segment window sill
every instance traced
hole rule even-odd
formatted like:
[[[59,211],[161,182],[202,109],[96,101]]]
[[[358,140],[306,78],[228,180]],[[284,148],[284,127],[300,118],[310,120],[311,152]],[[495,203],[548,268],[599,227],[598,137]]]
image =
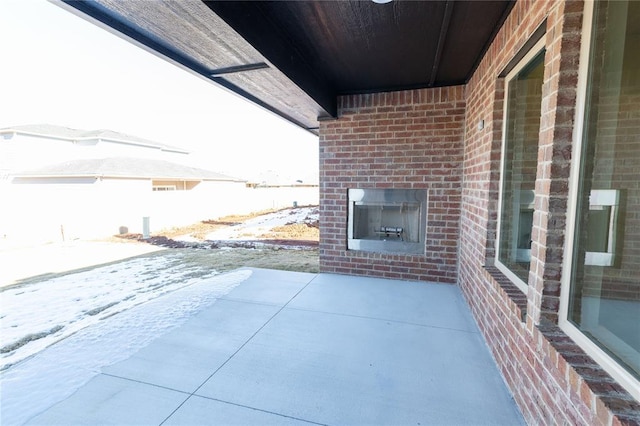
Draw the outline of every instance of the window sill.
[[[521,289],[516,286],[511,280],[500,271],[497,267],[487,265],[483,267],[488,274],[498,285],[501,289],[504,295],[512,304],[512,309],[516,312],[523,323],[526,321],[527,303],[527,295],[523,293]]]
[[[623,423],[640,424],[640,403],[598,364],[574,342],[572,338],[556,325],[548,324],[539,324],[536,329],[542,337],[534,341],[543,341],[547,343],[544,347],[545,354],[544,359],[555,359],[555,367],[563,379],[568,381],[569,392],[575,395],[584,395],[584,386],[589,389],[589,394],[583,402],[591,409],[592,414],[605,417],[612,416],[614,420],[609,417],[609,424]],[[488,265],[483,267],[486,274],[498,287],[503,299],[508,303],[511,310],[524,323],[526,322],[527,296],[507,277],[496,267]]]
[[[545,354],[547,358],[556,360],[556,368],[561,372],[566,372],[564,378],[568,381],[569,391],[581,396],[586,405],[590,405],[591,411],[599,416],[606,417],[606,414],[599,414],[601,404],[619,423],[640,424],[640,402],[630,394],[565,332],[558,325],[546,324],[541,324],[536,327],[544,339],[555,352],[553,355],[548,348]],[[588,388],[594,399],[584,396],[583,383]],[[608,424],[618,424],[615,420]]]

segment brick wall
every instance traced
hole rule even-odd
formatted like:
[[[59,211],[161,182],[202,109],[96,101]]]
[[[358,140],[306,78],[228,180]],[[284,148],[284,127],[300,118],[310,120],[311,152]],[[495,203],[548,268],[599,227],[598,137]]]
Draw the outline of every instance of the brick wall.
[[[560,288],[569,181],[583,11],[583,2],[518,1],[467,86],[467,118],[461,211],[460,268],[459,284],[500,369],[528,423],[535,424],[633,424],[640,422],[640,405],[558,327]],[[545,69],[539,143],[532,253],[527,295],[522,293],[493,267],[500,168],[504,82],[499,76],[540,25],[545,27]],[[488,127],[479,131],[474,124],[484,118]]]
[[[320,133],[320,267],[323,272],[345,273],[357,275],[372,275],[392,278],[453,283],[457,280],[457,246],[459,235],[459,223],[463,133],[465,112],[464,87],[455,87],[427,89],[399,92],[346,96],[339,98],[339,120],[321,122]],[[386,254],[347,250],[347,193],[349,188],[402,188],[425,189],[429,191],[426,231],[426,255]]]

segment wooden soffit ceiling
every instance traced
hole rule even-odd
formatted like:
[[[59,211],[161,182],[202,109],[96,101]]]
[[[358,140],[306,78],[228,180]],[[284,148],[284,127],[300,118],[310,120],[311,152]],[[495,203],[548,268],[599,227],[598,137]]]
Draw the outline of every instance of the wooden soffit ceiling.
[[[191,0],[169,1],[152,0],[140,1],[103,0],[79,1],[64,0],[62,4],[96,23],[120,34],[161,56],[226,88],[316,134],[319,119],[337,117],[337,99],[339,95],[444,86],[463,84],[468,81],[513,5],[512,0],[476,1],[413,1],[395,0],[385,4],[378,4],[371,1],[211,1]]]

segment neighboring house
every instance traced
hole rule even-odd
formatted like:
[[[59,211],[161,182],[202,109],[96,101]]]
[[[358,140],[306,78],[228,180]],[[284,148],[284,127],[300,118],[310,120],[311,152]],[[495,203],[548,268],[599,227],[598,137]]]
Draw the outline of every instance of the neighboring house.
[[[393,1],[384,5],[361,1],[249,2],[189,2],[189,7],[178,8],[171,2],[65,2],[65,7],[87,14],[197,74],[223,86],[320,136],[320,269],[326,272],[448,283],[459,286],[488,345],[528,424],[640,424],[640,33],[640,2],[631,0],[601,1],[546,0],[489,1]],[[455,388],[442,397],[455,401]],[[177,31],[197,26],[199,31]]]
[[[182,164],[190,161],[187,150],[108,130],[80,130],[50,125],[27,125],[0,129],[0,199],[3,207],[0,211],[0,240],[25,243],[106,237],[124,231],[142,233],[143,218],[148,218],[152,232],[231,214],[291,206],[318,203],[318,184],[309,187],[300,185],[271,187],[258,189],[247,188],[245,180]]]
[[[233,202],[245,190],[245,181],[210,171],[161,160],[120,157],[72,160],[13,174],[9,184],[5,185],[3,205],[11,207],[2,212],[2,233],[8,238],[34,239],[58,241],[64,239],[104,237],[124,232],[142,233],[143,218],[148,218],[152,230],[190,224],[202,220],[235,212]]]
[[[118,156],[123,156],[171,160],[186,158],[189,152],[183,149],[151,141],[141,138],[109,130],[81,130],[46,124],[16,126],[0,129],[0,179],[4,178],[13,173],[63,161],[86,158],[100,158]]]
[[[42,124],[18,126],[0,129],[0,195],[3,207],[0,213],[0,236],[5,240],[36,241],[58,241],[62,239],[106,237],[126,228],[132,232],[141,232],[142,217],[150,217],[152,230],[187,224],[234,211],[220,201],[228,200],[244,189],[244,180],[176,163],[188,161],[188,150],[109,130],[82,130]]]

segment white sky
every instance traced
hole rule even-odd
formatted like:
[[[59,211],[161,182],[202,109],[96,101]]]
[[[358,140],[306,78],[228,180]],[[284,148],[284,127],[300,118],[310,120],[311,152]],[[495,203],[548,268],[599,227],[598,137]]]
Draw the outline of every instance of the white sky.
[[[187,149],[192,152],[193,165],[240,177],[251,178],[266,170],[276,170],[282,175],[306,180],[318,171],[318,142],[317,137],[225,90],[169,63],[105,30],[45,0],[0,0],[0,128],[26,124],[51,124],[88,130],[108,129]]]

